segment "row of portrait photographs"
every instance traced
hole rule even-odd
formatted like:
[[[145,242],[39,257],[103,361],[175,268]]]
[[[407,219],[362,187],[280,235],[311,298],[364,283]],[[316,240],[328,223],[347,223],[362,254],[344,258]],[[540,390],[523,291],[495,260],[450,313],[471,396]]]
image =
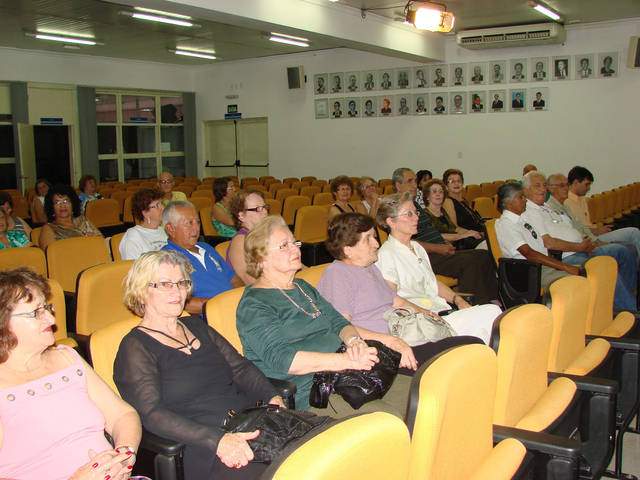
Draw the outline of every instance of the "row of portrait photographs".
[[[314,95],[333,94],[345,94],[372,91],[383,91],[401,89],[435,88],[477,85],[572,80],[581,80],[595,78],[612,78],[618,75],[618,52],[605,52],[597,55],[593,53],[569,56],[539,57],[472,63],[441,64],[424,66],[354,72],[323,73],[314,75]]]
[[[465,114],[535,111],[545,111],[549,109],[549,90],[547,86],[538,88],[463,92],[444,92],[405,94],[385,96],[373,96],[315,99],[315,119],[366,118],[395,116]]]

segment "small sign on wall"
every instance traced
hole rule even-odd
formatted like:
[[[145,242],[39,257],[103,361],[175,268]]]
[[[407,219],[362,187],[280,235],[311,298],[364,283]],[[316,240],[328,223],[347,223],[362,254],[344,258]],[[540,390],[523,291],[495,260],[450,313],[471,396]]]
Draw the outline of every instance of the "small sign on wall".
[[[227,105],[227,113],[230,114],[238,113],[238,105],[236,104],[229,104],[231,105]]]
[[[62,125],[63,123],[63,118],[61,117],[41,117],[40,120],[40,124],[43,125]]]

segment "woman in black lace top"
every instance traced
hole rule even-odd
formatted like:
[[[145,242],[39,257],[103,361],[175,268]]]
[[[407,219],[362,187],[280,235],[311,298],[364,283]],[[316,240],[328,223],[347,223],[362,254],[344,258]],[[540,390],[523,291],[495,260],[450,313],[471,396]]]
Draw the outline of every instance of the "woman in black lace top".
[[[266,465],[248,462],[254,457],[247,441],[258,436],[259,431],[233,434],[224,433],[221,427],[229,409],[239,411],[262,401],[284,405],[267,378],[249,361],[243,357],[219,334],[202,322],[200,317],[179,317],[192,286],[189,276],[190,265],[179,252],[167,250],[143,254],[135,263],[127,277],[125,287],[125,305],[142,319],[140,325],[132,330],[122,341],[114,365],[114,380],[123,397],[138,411],[146,428],[154,433],[185,443],[185,478],[190,479],[244,479],[257,478]]]
[[[464,184],[464,180],[462,172],[456,169],[447,169],[443,175],[443,181],[447,188],[447,194],[448,198],[444,201],[443,208],[447,213],[449,217],[455,225],[470,230],[481,232],[485,231],[482,222],[482,218],[478,212],[473,209],[463,196]]]

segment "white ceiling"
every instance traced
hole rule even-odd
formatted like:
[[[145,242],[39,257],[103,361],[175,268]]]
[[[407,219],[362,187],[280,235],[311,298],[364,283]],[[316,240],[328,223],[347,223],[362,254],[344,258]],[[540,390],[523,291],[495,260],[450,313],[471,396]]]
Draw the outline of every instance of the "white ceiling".
[[[310,49],[269,42],[264,36],[264,31],[243,17],[226,16],[229,22],[223,23],[196,17],[199,28],[188,28],[142,21],[120,14],[122,10],[132,11],[130,6],[97,0],[0,0],[0,47],[9,47],[72,53],[190,65],[199,65],[209,61],[174,55],[167,50],[178,47],[214,49],[220,61],[226,61],[348,46],[354,49],[354,43],[336,36],[310,31],[309,36],[313,41]],[[481,27],[541,22],[546,19],[527,5],[526,0],[448,0],[445,5],[456,15],[456,30]],[[640,17],[640,0],[549,0],[548,4],[562,14],[564,24],[570,24]],[[405,3],[386,0],[342,0],[337,4],[327,4],[326,10],[334,15],[357,16],[361,23],[381,21],[380,15],[386,23],[402,14]],[[70,49],[59,43],[39,40],[24,35],[25,31],[34,32],[41,29],[94,36],[103,45]],[[390,7],[394,8],[367,12],[365,20],[360,20],[360,8]],[[207,8],[213,11],[221,2],[209,2]],[[321,6],[327,0],[312,0]],[[285,0],[269,0],[280,3]],[[131,4],[130,0],[121,1]]]

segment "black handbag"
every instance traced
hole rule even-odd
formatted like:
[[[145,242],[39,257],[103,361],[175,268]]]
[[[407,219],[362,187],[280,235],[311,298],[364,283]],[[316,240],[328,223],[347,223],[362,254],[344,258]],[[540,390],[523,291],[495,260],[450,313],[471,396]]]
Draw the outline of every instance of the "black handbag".
[[[258,437],[247,441],[255,456],[252,462],[269,463],[280,454],[285,447],[292,441],[301,437],[313,429],[327,423],[333,419],[326,416],[320,416],[307,412],[286,409],[276,405],[267,404],[249,408],[237,413],[230,409],[222,427],[227,433],[252,432],[257,429],[261,431]]]
[[[314,375],[310,395],[310,405],[317,408],[327,408],[329,396],[332,392],[339,394],[353,409],[358,409],[364,404],[370,401],[382,398],[390,388],[397,373],[401,357],[400,353],[389,348],[380,342],[372,340],[366,340],[367,345],[376,348],[379,361],[371,370],[347,370],[340,372],[319,372]],[[336,353],[342,353],[346,352],[346,347],[343,343]]]

